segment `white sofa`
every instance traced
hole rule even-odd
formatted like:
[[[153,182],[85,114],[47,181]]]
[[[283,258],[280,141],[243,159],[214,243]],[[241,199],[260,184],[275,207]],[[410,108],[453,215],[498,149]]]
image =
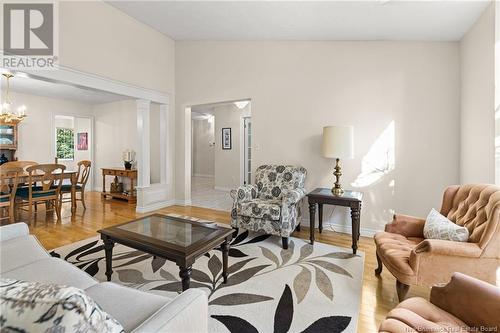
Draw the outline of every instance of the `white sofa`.
[[[123,326],[126,332],[176,332],[207,332],[208,308],[208,303],[206,295],[203,291],[195,289],[189,289],[173,299],[133,289],[110,282],[99,282],[83,271],[61,259],[51,257],[34,236],[29,234],[28,226],[24,223],[18,223],[0,227],[0,273],[1,277],[71,286],[82,289]]]

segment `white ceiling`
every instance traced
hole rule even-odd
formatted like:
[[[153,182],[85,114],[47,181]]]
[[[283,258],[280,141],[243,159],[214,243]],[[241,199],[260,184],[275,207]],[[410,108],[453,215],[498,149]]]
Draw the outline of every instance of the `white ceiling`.
[[[434,41],[459,41],[487,6],[489,1],[472,0],[468,1],[419,1],[375,0],[373,1],[109,1],[109,3],[131,16],[176,40],[411,40]]]
[[[47,97],[52,98],[70,100],[86,104],[100,104],[129,99],[130,97],[114,94],[97,90],[91,90],[86,88],[73,86],[71,85],[53,82],[32,78],[22,74],[16,74],[16,76],[10,80],[10,87],[11,91],[21,93]],[[5,87],[5,78],[1,77],[1,88],[3,93]]]

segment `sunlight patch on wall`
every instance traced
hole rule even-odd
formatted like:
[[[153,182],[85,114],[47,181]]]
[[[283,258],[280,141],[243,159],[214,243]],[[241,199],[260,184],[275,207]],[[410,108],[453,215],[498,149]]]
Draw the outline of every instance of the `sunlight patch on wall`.
[[[362,158],[361,172],[351,185],[354,187],[365,187],[373,184],[381,180],[386,175],[395,169],[395,122],[391,121],[381,134],[375,141],[366,155]]]

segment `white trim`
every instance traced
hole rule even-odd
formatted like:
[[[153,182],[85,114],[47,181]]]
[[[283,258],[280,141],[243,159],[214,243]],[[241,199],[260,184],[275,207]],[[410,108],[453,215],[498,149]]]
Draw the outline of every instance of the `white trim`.
[[[151,102],[148,100],[136,100],[137,116],[137,144],[138,150],[136,154],[138,174],[138,179],[137,188],[146,188],[150,186],[150,114],[150,110]]]
[[[215,177],[214,175],[206,174],[193,174],[193,177],[209,178],[213,178]]]
[[[213,188],[216,190],[229,192],[233,189],[231,188],[229,188],[216,186]]]
[[[146,213],[161,209],[166,207],[171,206],[175,204],[175,200],[170,200],[166,201],[162,201],[146,205],[146,206],[141,207],[137,206],[136,211],[138,213]]]
[[[80,71],[72,68],[59,65],[56,70],[36,71],[28,70],[22,71],[29,76],[46,81],[59,82],[87,89],[105,91],[111,93],[139,99],[149,100],[156,103],[165,104],[169,104],[169,94],[133,85],[128,83],[89,73]]]

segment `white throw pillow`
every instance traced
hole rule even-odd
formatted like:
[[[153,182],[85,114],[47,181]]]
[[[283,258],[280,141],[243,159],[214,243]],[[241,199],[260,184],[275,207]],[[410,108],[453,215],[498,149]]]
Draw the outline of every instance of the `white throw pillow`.
[[[28,282],[4,278],[0,278],[0,332],[63,332],[67,333],[74,332],[99,333],[124,333],[123,327],[113,318],[101,309],[97,303],[81,290],[77,288],[36,282]]]
[[[451,221],[434,209],[433,208],[427,217],[424,227],[423,234],[426,239],[438,239],[454,241],[463,242],[467,242],[469,237],[469,233],[467,228],[457,225]]]

